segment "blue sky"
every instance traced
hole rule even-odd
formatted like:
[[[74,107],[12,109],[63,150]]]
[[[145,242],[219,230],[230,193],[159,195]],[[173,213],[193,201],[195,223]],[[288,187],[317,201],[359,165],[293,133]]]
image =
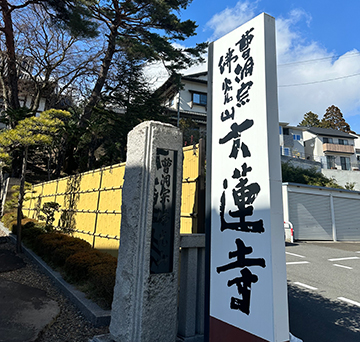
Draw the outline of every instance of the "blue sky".
[[[328,107],[334,104],[340,108],[345,118],[353,130],[360,134],[360,0],[335,1],[315,0],[288,1],[284,0],[230,0],[226,1],[212,0],[193,0],[189,7],[180,13],[182,19],[192,19],[198,24],[197,35],[183,42],[183,46],[192,46],[198,42],[215,40],[254,17],[263,12],[273,16],[276,20],[277,32],[277,44],[279,113],[280,121],[288,122],[293,125],[297,125],[302,119],[305,112],[312,111],[322,117]],[[206,70],[207,66],[203,65],[191,70],[196,71]]]

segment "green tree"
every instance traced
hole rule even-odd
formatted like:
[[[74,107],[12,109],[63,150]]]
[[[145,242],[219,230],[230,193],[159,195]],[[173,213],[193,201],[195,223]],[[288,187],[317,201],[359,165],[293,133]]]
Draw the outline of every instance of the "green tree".
[[[350,126],[345,120],[342,113],[339,108],[334,105],[328,107],[321,121],[321,127],[326,128],[334,129],[335,130],[339,130],[348,133],[354,133],[350,128]]]
[[[52,21],[62,29],[66,29],[74,37],[90,38],[98,35],[98,24],[92,20],[92,15],[90,7],[94,6],[100,2],[99,0],[61,0],[63,1],[55,0],[27,0],[26,2],[41,4],[47,11],[50,14]]]
[[[122,51],[128,55],[137,56],[142,56],[147,62],[162,61],[170,73],[183,69],[202,59],[201,54],[205,52],[206,43],[199,44],[193,48],[180,49],[174,46],[174,41],[182,41],[191,36],[195,35],[196,23],[190,20],[182,21],[178,13],[187,7],[191,0],[176,0],[168,1],[148,0],[128,1],[111,0],[107,1],[100,1],[96,4],[92,4],[88,6],[96,20],[106,29],[107,42],[101,66],[98,73],[97,78],[86,105],[81,120],[81,125],[84,126],[91,117],[91,112],[101,99],[101,93],[105,84],[116,50]]]
[[[306,113],[305,112],[303,120],[299,123],[299,126],[306,127],[320,127],[321,125],[318,115],[310,111]]]
[[[25,190],[25,182],[29,148],[33,146],[39,146],[51,144],[53,138],[64,124],[62,120],[70,116],[70,113],[65,111],[53,110],[49,110],[40,114],[40,117],[32,117],[21,120],[15,128],[3,131],[0,134],[0,145],[9,150],[19,149],[22,153],[22,166],[18,201],[17,212],[17,244],[16,248],[18,253],[22,251],[21,244],[21,224],[22,212]]]
[[[126,152],[127,134],[138,124],[146,120],[166,121],[166,117],[163,116],[164,109],[162,105],[162,99],[159,94],[150,90],[150,86],[144,74],[143,67],[144,61],[143,59],[119,53],[114,60],[113,65],[114,67],[108,77],[102,97],[101,106],[94,108],[91,118],[88,122],[87,130],[84,134],[80,143],[79,156],[88,156],[81,150],[89,147],[89,154],[87,159],[88,169],[112,164],[118,162],[125,161],[126,157]],[[80,163],[85,167],[84,163]]]

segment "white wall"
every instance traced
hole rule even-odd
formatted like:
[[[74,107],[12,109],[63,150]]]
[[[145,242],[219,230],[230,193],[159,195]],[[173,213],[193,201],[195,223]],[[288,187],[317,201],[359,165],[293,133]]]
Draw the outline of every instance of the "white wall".
[[[202,93],[207,93],[207,85],[205,84],[188,81],[181,81],[185,84],[184,89],[180,91],[181,95],[180,110],[190,111],[194,111],[206,114],[206,108],[205,106],[195,105],[192,104],[192,94],[189,90]],[[176,109],[177,108],[177,104],[178,98],[176,98],[175,104],[174,104]]]
[[[340,185],[344,187],[348,183],[355,183],[355,187],[354,190],[359,191],[360,191],[360,171],[335,170],[329,169],[322,169],[322,173],[323,175],[329,178],[335,178],[336,182]]]

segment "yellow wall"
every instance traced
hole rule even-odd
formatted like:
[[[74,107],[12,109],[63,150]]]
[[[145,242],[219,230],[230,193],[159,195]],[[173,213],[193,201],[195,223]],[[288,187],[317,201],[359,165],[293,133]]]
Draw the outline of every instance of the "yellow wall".
[[[24,214],[31,218],[36,218],[44,203],[54,201],[61,205],[60,212],[55,215],[55,226],[61,226],[65,222],[75,229],[74,235],[87,241],[96,248],[116,254],[119,245],[121,214],[122,189],[125,170],[125,162],[108,167],[40,184],[34,185],[32,194],[26,194],[31,200],[24,202]],[[184,148],[181,217],[181,233],[191,233],[197,231],[197,212],[196,195],[199,172],[199,152],[198,145]]]

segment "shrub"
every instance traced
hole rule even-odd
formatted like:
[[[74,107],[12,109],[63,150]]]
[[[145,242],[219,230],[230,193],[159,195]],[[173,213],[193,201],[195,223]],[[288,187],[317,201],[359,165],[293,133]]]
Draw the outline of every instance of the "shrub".
[[[66,244],[59,245],[55,250],[52,255],[51,257],[51,261],[57,266],[61,267],[64,265],[67,258],[76,253],[83,250],[91,250],[91,245],[87,242],[86,241],[79,238],[71,238],[71,240],[66,241]]]
[[[22,232],[27,229],[32,228],[34,227],[37,222],[37,220],[28,218],[23,218],[21,221]],[[17,233],[17,221],[13,221],[12,224],[12,233],[16,235]]]
[[[291,182],[310,185],[326,187],[335,188],[343,188],[337,184],[333,178],[328,178],[324,176],[321,172],[316,172],[316,168],[306,169],[292,165],[288,162],[281,164],[282,172],[282,182]]]
[[[22,238],[24,243],[28,246],[32,248],[37,237],[41,235],[46,233],[44,229],[36,225],[32,226],[34,227],[25,228],[22,232]]]
[[[107,307],[110,308],[112,302],[116,276],[117,258],[110,256],[111,258],[110,262],[103,263],[90,267],[89,272],[89,279],[92,295],[97,298],[103,298]]]
[[[34,246],[34,250],[39,256],[44,257],[47,261],[51,260],[51,257],[53,253],[58,247],[67,243],[67,242],[72,238],[68,236],[60,233],[54,232],[50,232],[52,233],[49,233],[38,236],[35,242]]]
[[[55,212],[58,212],[61,206],[56,202],[48,202],[44,203],[43,207],[40,211],[45,215],[39,215],[38,218],[43,221],[45,221],[46,226],[48,231],[52,231],[54,229],[53,224],[53,223],[55,219]]]
[[[34,252],[40,256],[52,266],[59,267],[65,279],[77,285],[81,285],[87,294],[103,307],[110,308],[112,301],[116,275],[117,258],[92,248],[90,244],[84,240],[61,233],[57,232],[46,232],[46,223],[40,223],[35,220],[29,219],[22,219],[24,242],[32,248]]]
[[[101,255],[102,253],[96,250],[92,249],[90,250],[86,250],[80,251],[69,257],[66,260],[64,267],[66,274],[70,281],[83,281],[87,279],[89,275],[89,271],[91,267],[95,266],[101,263]]]
[[[4,226],[9,229],[13,228],[12,227],[12,223],[15,221],[16,223],[17,213],[14,211],[10,212],[9,212],[3,215],[2,219],[1,217],[1,222],[3,222]]]

